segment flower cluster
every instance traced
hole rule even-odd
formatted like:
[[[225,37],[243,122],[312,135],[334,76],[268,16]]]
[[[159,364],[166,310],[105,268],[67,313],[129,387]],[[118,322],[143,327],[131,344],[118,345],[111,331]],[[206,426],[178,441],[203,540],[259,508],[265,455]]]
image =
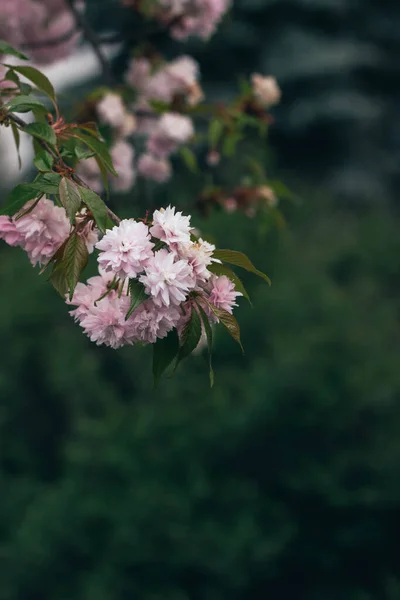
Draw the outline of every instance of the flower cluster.
[[[208,39],[214,32],[220,21],[231,5],[231,0],[160,0],[157,2],[149,3],[145,0],[121,0],[127,6],[131,6],[142,12],[155,18],[169,26],[172,37],[178,40],[184,40],[191,36],[195,36],[204,39]]]
[[[97,102],[96,111],[99,123],[110,127],[113,134],[111,153],[119,178],[110,178],[110,184],[116,192],[125,192],[131,189],[136,181],[136,172],[143,177],[162,184],[171,177],[172,171],[170,156],[194,136],[194,126],[190,118],[177,112],[167,112],[160,116],[153,111],[151,101],[157,101],[172,105],[176,100],[183,99],[188,105],[193,106],[202,100],[203,94],[198,82],[199,76],[199,66],[191,57],[184,55],[170,62],[154,65],[146,58],[135,58],[130,62],[125,78],[127,85],[136,92],[136,102],[129,108],[125,105],[120,95],[113,93],[107,93]],[[99,193],[102,188],[101,175],[97,164],[93,157],[80,162],[78,173],[87,184]],[[139,155],[136,162],[132,145],[125,140],[134,134],[145,139],[145,150]],[[136,119],[135,113],[141,115]]]
[[[166,209],[155,210],[151,224],[127,218],[112,229],[107,231],[102,239],[97,243],[99,275],[88,280],[86,285],[79,283],[70,302],[75,308],[71,313],[92,341],[115,348],[139,342],[154,344],[159,338],[163,338],[173,329],[182,330],[193,310],[199,310],[194,297],[212,322],[219,321],[213,310],[221,309],[231,314],[237,297],[241,295],[235,288],[233,282],[225,276],[214,276],[208,267],[214,262],[218,262],[213,256],[215,246],[201,239],[193,241],[190,219],[170,206]],[[141,294],[141,301],[130,315],[132,289]]]
[[[130,62],[125,78],[127,84],[135,90],[137,97],[133,109],[144,115],[138,119],[138,132],[146,137],[146,152],[139,158],[137,166],[138,172],[143,177],[162,183],[170,179],[172,168],[169,158],[181,145],[186,143],[195,135],[192,120],[188,117],[175,112],[167,112],[159,118],[152,110],[152,102],[157,101],[173,106],[176,101],[183,101],[190,106],[196,106],[203,98],[203,92],[198,82],[199,78],[199,67],[197,62],[189,56],[183,55],[172,61],[154,65],[149,59],[143,57],[134,59]]]
[[[128,66],[128,69],[125,75],[126,82],[138,92],[138,106],[145,108],[149,108],[149,101],[161,101],[167,103],[172,103],[174,99],[182,95],[190,106],[196,106],[203,98],[203,93],[198,82],[199,78],[199,65],[191,56],[183,55],[172,61],[159,64],[154,64],[149,59],[144,57],[132,59]]]
[[[58,249],[66,240],[70,233],[70,224],[64,208],[55,206],[51,200],[43,198],[38,201],[29,201],[22,210],[19,218],[10,218],[6,216],[0,216],[0,238],[10,245],[21,247],[25,250],[33,266],[38,264],[42,266],[46,265]],[[92,252],[98,238],[98,231],[91,222],[83,225],[79,233],[84,239],[89,252]],[[85,214],[79,213],[77,223],[85,221]]]
[[[75,49],[81,35],[76,31],[75,20],[65,1],[65,0],[16,0],[1,0],[0,37],[16,47],[28,46],[30,57],[38,63],[45,64],[53,63],[70,55]],[[45,45],[45,40],[59,40],[57,44]]]

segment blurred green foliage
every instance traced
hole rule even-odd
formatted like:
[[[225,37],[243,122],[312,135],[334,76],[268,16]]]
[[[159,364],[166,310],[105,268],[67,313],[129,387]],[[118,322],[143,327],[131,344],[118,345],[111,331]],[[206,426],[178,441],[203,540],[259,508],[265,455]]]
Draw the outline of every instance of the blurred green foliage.
[[[31,268],[22,252],[2,246],[0,250],[0,279],[2,283],[0,330],[3,350],[0,371],[0,444],[1,452],[0,541],[1,600],[237,600],[262,598],[312,600],[398,600],[400,592],[398,572],[400,413],[399,284],[400,242],[395,221],[383,212],[343,213],[328,201],[317,197],[287,211],[290,228],[265,237],[256,235],[252,219],[215,214],[204,227],[225,244],[243,250],[274,278],[271,289],[250,277],[243,277],[253,297],[253,309],[243,301],[237,315],[242,325],[245,356],[223,331],[218,334],[215,350],[216,386],[209,391],[206,365],[201,356],[190,358],[173,379],[165,380],[157,391],[152,390],[149,349],[108,350],[92,345],[68,317],[61,299]]]
[[[223,331],[217,333],[214,361],[216,384],[210,391],[203,356],[192,357],[155,391],[151,389],[150,349],[109,350],[91,345],[67,315],[63,301],[32,269],[21,251],[0,246],[0,331],[2,347],[0,370],[0,600],[301,600],[396,600],[400,599],[399,553],[400,369],[399,297],[400,242],[397,218],[384,207],[398,192],[398,122],[396,118],[399,12],[396,3],[376,0],[235,0],[233,14],[207,47],[194,42],[189,48],[159,37],[167,53],[193,51],[202,63],[206,87],[217,98],[229,97],[235,76],[257,71],[276,74],[284,93],[271,134],[279,165],[340,195],[337,203],[316,192],[301,205],[284,206],[288,229],[264,234],[268,222],[261,227],[240,215],[213,214],[207,222],[194,222],[223,246],[242,250],[274,280],[271,288],[244,273],[243,279],[253,298],[253,309],[243,300],[238,312],[246,356]],[[189,175],[177,174],[173,188],[160,188],[154,201],[151,190],[138,186],[135,198],[112,199],[121,214],[140,216],[149,205],[174,203],[188,210],[198,190]],[[96,29],[122,26],[127,40],[135,24],[115,11],[115,0],[89,0]],[[129,52],[128,44],[117,58],[115,68],[124,69]],[[221,181],[227,182],[236,164],[222,165]],[[347,199],[359,207],[351,212],[342,208]]]

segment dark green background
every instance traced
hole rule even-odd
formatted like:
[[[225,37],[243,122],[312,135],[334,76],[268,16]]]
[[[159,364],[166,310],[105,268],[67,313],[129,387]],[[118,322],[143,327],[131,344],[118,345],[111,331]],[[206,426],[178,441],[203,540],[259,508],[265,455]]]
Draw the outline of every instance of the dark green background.
[[[228,80],[240,72],[273,70],[282,83],[284,98],[272,135],[279,171],[300,193],[302,204],[282,203],[288,226],[266,236],[255,221],[216,213],[206,222],[195,216],[194,222],[221,245],[245,251],[274,280],[271,288],[251,277],[243,276],[253,300],[253,309],[243,301],[236,314],[242,326],[245,357],[229,337],[218,329],[214,359],[216,386],[209,390],[206,363],[201,356],[189,358],[173,379],[164,379],[158,390],[152,391],[150,349],[109,350],[92,345],[72,322],[56,293],[33,271],[21,250],[0,247],[0,332],[2,347],[0,366],[0,599],[8,600],[396,600],[400,599],[399,546],[400,377],[399,316],[400,242],[396,212],[396,132],[394,75],[397,46],[388,4],[344,1],[263,2],[236,0],[236,13],[206,50],[197,50],[205,65],[206,82],[214,92],[229,94]],[[161,189],[157,202],[187,205],[194,191],[193,182],[178,174],[168,195]],[[383,60],[367,68],[364,42]],[[339,117],[332,108],[340,87],[346,99]],[[380,114],[372,124],[366,105]],[[129,198],[115,202],[128,213]],[[384,121],[393,137],[382,135]],[[98,25],[106,18],[103,2]],[[304,58],[302,43],[311,47]],[[368,127],[379,130],[378,140]]]

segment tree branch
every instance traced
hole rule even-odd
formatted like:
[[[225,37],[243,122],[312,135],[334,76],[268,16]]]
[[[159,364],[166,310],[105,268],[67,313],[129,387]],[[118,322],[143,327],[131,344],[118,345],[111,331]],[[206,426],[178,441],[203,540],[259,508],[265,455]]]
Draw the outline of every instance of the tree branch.
[[[40,146],[50,154],[57,162],[61,166],[66,166],[61,157],[44,141],[38,138],[35,138]],[[23,129],[25,128],[27,124],[24,120],[12,113],[8,113],[7,118]],[[77,184],[87,189],[91,189],[76,173],[72,173],[72,178]],[[107,212],[110,218],[117,224],[121,223],[121,219],[106,205]]]
[[[107,59],[104,55],[101,49],[101,42],[86,19],[76,7],[73,0],[65,0],[70,10],[73,15],[78,29],[82,30],[84,36],[87,41],[92,47],[95,54],[100,64],[105,82],[107,85],[111,86],[115,84],[115,82],[110,65]]]

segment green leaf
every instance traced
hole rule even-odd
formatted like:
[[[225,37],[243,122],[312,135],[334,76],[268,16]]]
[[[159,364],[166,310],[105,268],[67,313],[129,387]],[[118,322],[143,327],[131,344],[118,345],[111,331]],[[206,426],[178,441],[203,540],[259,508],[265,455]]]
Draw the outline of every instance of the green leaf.
[[[162,113],[171,111],[170,104],[168,103],[156,100],[150,100],[150,105],[153,109],[156,112],[161,114]]]
[[[107,168],[114,176],[118,177],[118,174],[115,170],[112,160],[111,156],[105,143],[102,141],[90,135],[88,135],[80,131],[76,130],[73,135],[83,142],[88,148],[94,152],[97,157],[101,159],[101,160]]]
[[[10,69],[6,72],[5,77],[5,79],[8,81],[14,82],[19,88],[20,84],[20,80],[17,74],[11,69]]]
[[[233,133],[228,136],[225,139],[223,147],[223,154],[228,157],[232,157],[235,153],[236,147],[239,142],[243,139],[243,135],[240,133]]]
[[[69,238],[66,244],[61,264],[63,269],[65,272],[65,277],[69,292],[69,299],[72,300],[74,290],[80,278],[81,274],[88,262],[88,250],[84,239],[79,234],[75,232]]]
[[[230,313],[224,309],[216,307],[206,300],[207,303],[211,310],[218,319],[221,324],[226,328],[228,332],[234,340],[238,343],[241,348],[243,353],[245,353],[241,342],[240,333],[240,328],[238,323],[235,317]]]
[[[107,169],[102,160],[95,156],[95,159],[97,164],[100,171],[103,186],[105,190],[107,199],[109,199],[109,191],[108,174]]]
[[[4,40],[0,40],[0,54],[10,55],[23,60],[28,60],[28,58],[24,54],[17,50],[12,46],[5,41]]]
[[[50,81],[42,72],[35,68],[31,66],[22,66],[6,65],[11,69],[22,75],[32,82],[36,87],[47,95],[51,99],[56,107],[56,99],[55,92],[53,86]]]
[[[44,265],[43,266],[40,271],[40,275],[47,271],[50,266],[54,265],[53,273],[54,273],[56,266],[61,263],[65,248],[69,238],[67,238],[56,251],[51,257],[48,262]]]
[[[230,268],[225,265],[218,263],[213,263],[206,268],[214,274],[219,276],[224,275],[230,279],[234,283],[236,291],[241,293],[249,302],[251,304],[250,298],[241,280]]]
[[[173,328],[164,339],[158,339],[154,345],[153,343],[153,368],[154,386],[156,387],[162,375],[173,361],[177,355],[179,350],[179,340],[177,330]]]
[[[130,307],[126,315],[125,320],[127,320],[141,303],[145,301],[149,297],[145,291],[144,285],[135,279],[129,279],[129,293],[131,298],[131,302]]]
[[[199,169],[197,160],[196,156],[192,150],[190,148],[186,147],[181,147],[180,152],[181,157],[185,164],[188,169],[193,173],[198,173]]]
[[[11,127],[17,152],[18,161],[19,167],[20,170],[22,166],[22,164],[21,157],[19,147],[20,149],[20,135],[19,130],[17,126],[14,122],[11,122]]]
[[[289,189],[282,181],[276,180],[268,181],[268,185],[272,188],[276,195],[283,199],[289,200],[297,204],[301,204],[301,198],[296,194]]]
[[[96,122],[87,122],[79,125],[79,129],[88,133],[92,136],[93,136],[97,139],[101,140],[101,137],[98,126]]]
[[[59,191],[59,184],[61,179],[61,175],[53,172],[48,172],[39,174],[35,181],[29,184],[32,188],[38,191],[48,195],[58,195]]]
[[[252,116],[241,113],[239,117],[239,122],[241,126],[246,126],[253,127],[258,129],[259,127],[259,118],[253,117]]]
[[[79,190],[75,184],[67,178],[63,177],[59,184],[59,194],[61,203],[65,210],[69,219],[72,224],[75,222],[75,217],[80,207],[82,202]]]
[[[5,204],[1,207],[0,214],[5,215],[12,216],[22,209],[28,201],[38,198],[38,190],[32,188],[31,184],[19,184],[11,191],[6,200]]]
[[[34,122],[25,126],[23,130],[26,133],[38,139],[40,139],[52,146],[56,146],[57,142],[56,135],[54,131],[50,125],[43,123]]]
[[[89,189],[79,185],[78,188],[81,198],[83,202],[92,213],[98,227],[100,231],[104,232],[107,228],[108,222],[108,218],[107,207],[103,200],[93,191]]]
[[[74,149],[74,153],[75,157],[79,160],[84,160],[90,158],[94,156],[94,152],[90,150],[86,150],[81,147],[81,146],[77,144]],[[78,140],[73,140],[76,141]]]
[[[20,82],[19,86],[21,94],[22,95],[29,96],[31,93],[33,89],[32,86],[24,82]],[[36,111],[41,113],[40,109],[33,108],[32,111],[35,115]],[[47,112],[48,112],[47,108],[46,111]]]
[[[223,133],[224,125],[222,121],[218,119],[212,119],[209,124],[209,130],[208,134],[210,146],[214,149],[216,148],[221,137]]]
[[[252,86],[249,81],[249,80],[243,77],[240,77],[239,82],[239,87],[242,94],[247,95],[251,93],[252,93]]]
[[[40,101],[33,97],[28,95],[19,95],[10,100],[5,106],[6,110],[18,113],[22,113],[29,112],[34,109],[38,110],[42,110],[48,112],[47,108]]]
[[[66,278],[65,270],[61,264],[57,264],[54,268],[49,278],[49,281],[64,299],[68,291],[68,286]]]
[[[181,336],[180,343],[180,347],[178,355],[177,364],[192,353],[195,349],[199,343],[202,331],[200,316],[195,308],[192,308],[190,317],[188,321],[184,327]]]
[[[41,172],[47,172],[51,171],[53,166],[54,160],[52,156],[45,150],[40,150],[36,155],[34,159],[34,163],[37,169]]]
[[[214,258],[216,258],[224,262],[235,265],[255,274],[263,279],[271,286],[271,280],[266,274],[262,272],[257,269],[246,255],[240,252],[224,249],[219,250],[215,250],[213,254]]]
[[[204,310],[199,303],[196,302],[200,315],[206,335],[207,341],[208,350],[209,368],[210,386],[213,387],[214,383],[214,372],[212,366],[212,352],[213,338],[212,329],[208,318]]]

